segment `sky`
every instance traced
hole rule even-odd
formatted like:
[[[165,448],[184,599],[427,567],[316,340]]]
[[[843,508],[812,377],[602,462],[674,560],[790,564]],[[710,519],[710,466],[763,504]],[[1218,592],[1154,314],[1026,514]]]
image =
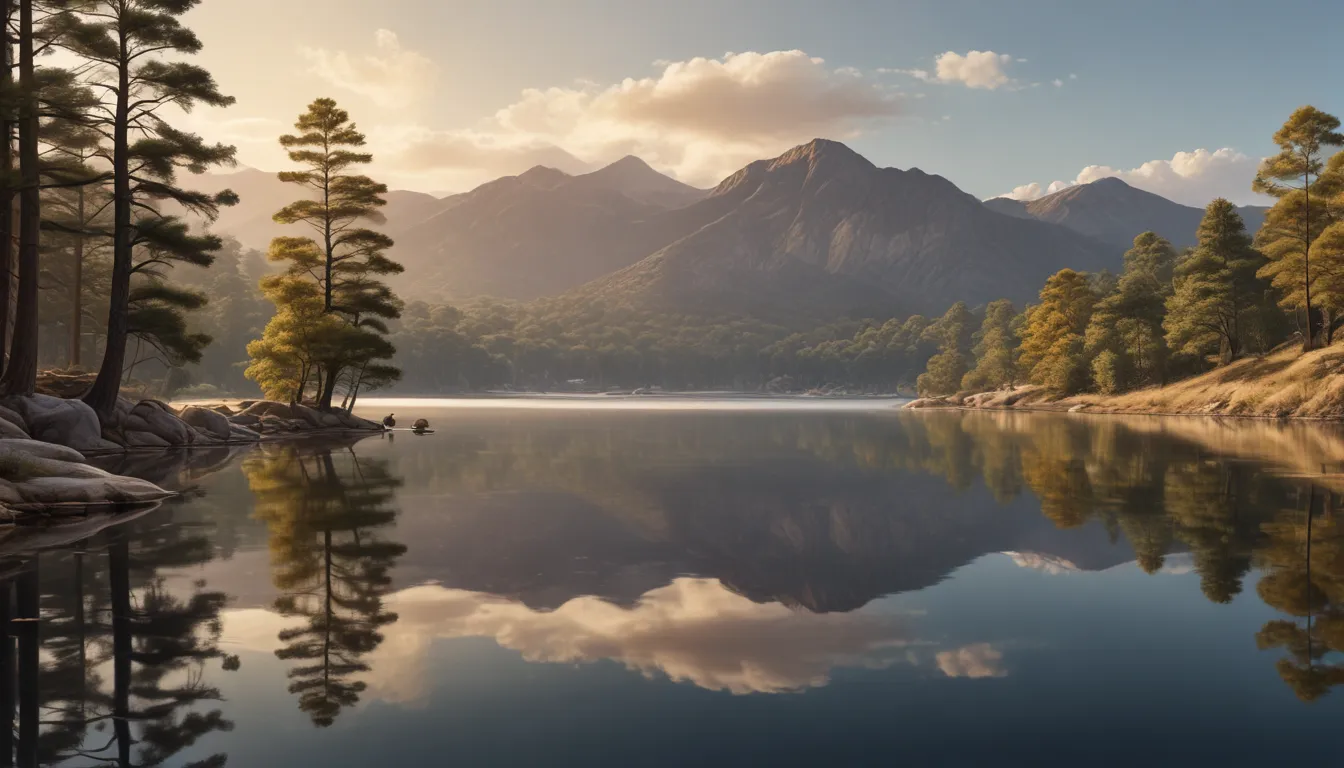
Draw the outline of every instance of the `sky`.
[[[237,146],[241,164],[270,171],[289,167],[276,140],[314,97],[334,97],[368,136],[373,175],[397,188],[447,194],[540,164],[580,173],[634,153],[656,168],[695,186],[710,187],[742,166],[818,137],[842,140],[877,164],[941,174],[975,197],[1034,197],[1068,185],[1114,175],[1180,202],[1202,206],[1218,195],[1242,204],[1258,201],[1249,188],[1259,159],[1276,151],[1271,136],[1293,109],[1306,103],[1337,113],[1344,52],[1322,33],[1344,25],[1344,2],[1209,0],[676,0],[205,0],[185,18],[206,45],[196,58],[238,102],[228,109],[202,109],[182,118],[183,127]]]

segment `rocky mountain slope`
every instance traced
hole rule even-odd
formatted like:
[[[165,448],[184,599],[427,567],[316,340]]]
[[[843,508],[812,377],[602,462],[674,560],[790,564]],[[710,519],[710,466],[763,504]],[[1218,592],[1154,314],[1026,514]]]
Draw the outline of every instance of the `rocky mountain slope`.
[[[1035,219],[1060,225],[1098,240],[1113,248],[1127,250],[1137,235],[1147,231],[1155,231],[1179,248],[1195,245],[1198,227],[1204,213],[1202,209],[1179,204],[1155,194],[1135,188],[1118,178],[1104,178],[1091,183],[1074,186],[1033,201],[1023,201],[996,197],[983,204],[997,212],[1021,218]],[[1238,209],[1250,233],[1256,232],[1263,223],[1268,208],[1261,206],[1245,206]]]
[[[705,199],[675,213],[693,222],[707,222],[632,266],[582,288],[573,296],[582,300],[614,302],[678,312],[742,313],[778,320],[915,312],[940,313],[959,299],[974,305],[1005,297],[1022,302],[1034,297],[1047,276],[1064,267],[1088,270],[1119,266],[1119,251],[1054,224],[998,214],[943,178],[912,169],[878,168],[843,144],[818,139],[771,160],[756,161],[723,182]]]

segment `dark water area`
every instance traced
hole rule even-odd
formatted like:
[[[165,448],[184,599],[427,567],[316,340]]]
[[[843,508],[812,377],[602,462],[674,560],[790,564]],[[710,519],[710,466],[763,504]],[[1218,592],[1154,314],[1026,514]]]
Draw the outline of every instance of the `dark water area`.
[[[0,536],[0,712],[14,727],[0,730],[0,764],[31,766],[504,766],[983,765],[1142,766],[1344,764],[1336,729],[1344,716],[1344,584],[1344,435],[1334,427],[1188,419],[1106,419],[1052,414],[904,413],[877,404],[643,406],[371,402],[363,416],[429,417],[437,432],[187,453],[140,454],[108,465],[184,491],[158,508],[52,527],[25,527]]]

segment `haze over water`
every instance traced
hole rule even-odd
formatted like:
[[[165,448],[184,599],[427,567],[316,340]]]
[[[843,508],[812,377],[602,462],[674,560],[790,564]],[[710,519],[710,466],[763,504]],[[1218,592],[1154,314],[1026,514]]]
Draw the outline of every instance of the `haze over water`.
[[[1025,413],[899,412],[883,401],[368,401],[362,416],[430,419],[435,435],[400,433],[354,442],[279,443],[229,454],[141,454],[114,468],[187,490],[181,499],[102,530],[28,532],[7,542],[0,574],[15,582],[17,599],[41,597],[40,649],[18,645],[18,675],[37,673],[16,706],[20,734],[26,713],[42,712],[35,763],[65,766],[115,764],[154,765],[658,765],[888,765],[893,764],[1266,765],[1286,754],[1327,765],[1338,750],[1329,737],[1344,711],[1344,560],[1340,432],[1331,427],[1203,420],[1113,419]]]

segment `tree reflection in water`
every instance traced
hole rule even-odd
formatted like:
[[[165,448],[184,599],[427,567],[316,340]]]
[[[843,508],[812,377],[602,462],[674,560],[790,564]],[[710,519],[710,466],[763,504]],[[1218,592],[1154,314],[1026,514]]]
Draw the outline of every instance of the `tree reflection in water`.
[[[232,729],[232,723],[223,715],[221,691],[209,681],[223,669],[237,668],[237,659],[220,651],[220,614],[227,597],[202,582],[170,586],[162,571],[201,564],[213,557],[208,529],[188,524],[172,524],[175,506],[171,505],[58,550],[34,551],[0,560],[0,613],[17,618],[0,637],[0,674],[5,694],[0,704],[19,724],[8,745],[0,745],[0,764],[27,766],[87,765],[166,766],[208,734]],[[187,765],[218,766],[227,761],[220,752]]]
[[[242,466],[255,497],[255,515],[268,526],[273,582],[280,594],[274,605],[277,613],[302,620],[299,626],[281,631],[278,658],[294,662],[289,671],[289,692],[299,697],[299,706],[318,727],[330,726],[344,708],[355,705],[367,684],[359,677],[370,669],[364,658],[383,642],[382,628],[396,620],[396,615],[384,609],[382,599],[391,586],[390,570],[407,548],[385,537],[384,530],[396,519],[395,494],[401,482],[390,473],[385,462],[358,458],[351,446],[340,450],[325,444],[290,444],[262,449],[246,457]]]

